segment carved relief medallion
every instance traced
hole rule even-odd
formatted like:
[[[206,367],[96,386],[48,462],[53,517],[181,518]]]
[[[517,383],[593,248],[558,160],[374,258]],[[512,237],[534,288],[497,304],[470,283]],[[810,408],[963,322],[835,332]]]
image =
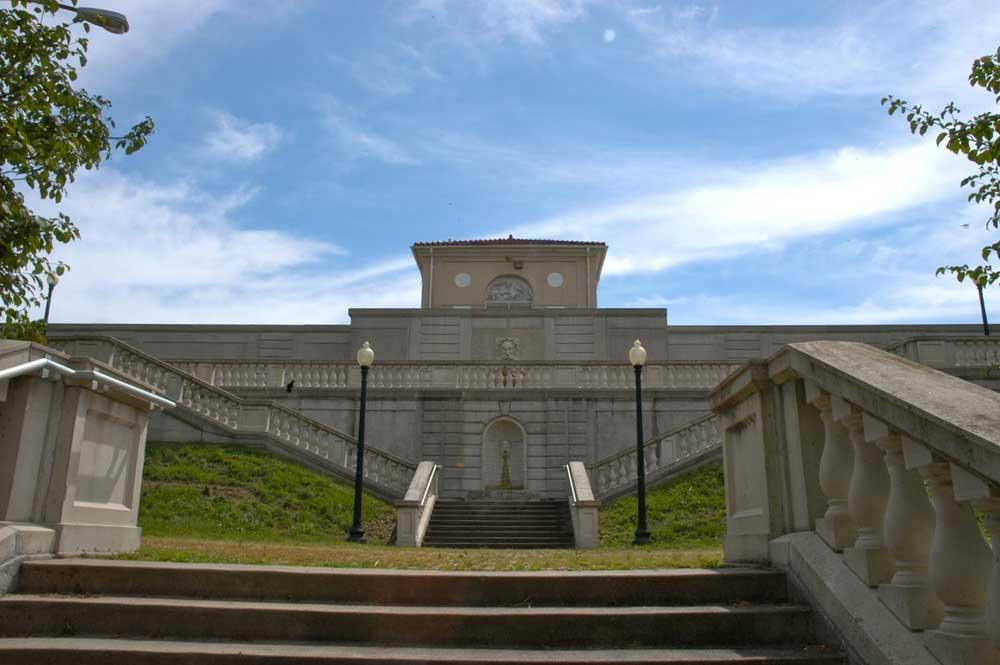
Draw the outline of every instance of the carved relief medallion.
[[[508,337],[497,338],[496,349],[496,360],[520,360],[520,338]]]

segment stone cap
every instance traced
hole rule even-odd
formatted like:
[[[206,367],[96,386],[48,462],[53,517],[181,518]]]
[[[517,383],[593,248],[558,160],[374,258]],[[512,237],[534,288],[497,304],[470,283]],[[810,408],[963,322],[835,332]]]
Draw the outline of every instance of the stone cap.
[[[597,241],[581,241],[569,240],[516,238],[511,234],[508,238],[498,238],[455,240],[420,242],[413,243],[413,247],[483,246],[503,246],[514,245],[518,246],[533,245],[565,245],[594,246],[607,247],[606,243]]]

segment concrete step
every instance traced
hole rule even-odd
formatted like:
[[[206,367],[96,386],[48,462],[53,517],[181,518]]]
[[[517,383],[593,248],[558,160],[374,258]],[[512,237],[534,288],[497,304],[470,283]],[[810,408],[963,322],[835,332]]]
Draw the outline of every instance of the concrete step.
[[[552,549],[575,549],[575,543],[571,541],[556,543],[485,543],[478,540],[441,542],[435,541],[428,542],[425,539],[424,546],[436,548],[457,549],[485,549],[508,550],[520,549],[525,550]]]
[[[0,639],[0,661],[6,665],[118,665],[206,665],[210,664],[281,665],[308,663],[319,665],[426,665],[430,663],[444,663],[448,665],[569,665],[573,664],[588,665],[845,665],[843,656],[829,649],[814,646],[785,648],[702,649],[525,650],[378,647],[359,645],[256,644],[213,642],[186,642],[159,640],[123,640],[60,637],[56,638],[22,638]]]
[[[790,605],[685,606],[681,607],[441,607],[333,605],[329,604],[203,600],[151,597],[98,597],[13,594],[0,598],[0,636],[111,636],[238,641],[352,642],[386,646],[414,645],[436,647],[472,646],[516,648],[684,647],[746,645],[803,645],[813,643],[812,617],[808,607]]]
[[[545,544],[557,545],[564,544],[572,549],[574,543],[572,538],[557,534],[549,536],[514,536],[501,534],[481,533],[479,534],[430,534],[425,538],[425,542],[434,545],[452,542],[472,542],[484,545],[498,544],[514,546],[518,545]]]
[[[460,548],[464,547],[479,548],[512,549],[520,548],[527,549],[550,548],[573,549],[575,544],[571,538],[555,538],[543,539],[519,538],[488,536],[469,535],[467,536],[435,536],[431,538],[425,538],[424,545],[428,547],[441,547]]]
[[[27,594],[134,595],[227,599],[354,603],[377,605],[480,606],[577,606],[667,605],[753,602],[776,603],[786,600],[785,575],[771,570],[736,568],[647,571],[525,572],[462,572],[359,569],[278,566],[194,564],[86,559],[56,559],[23,562],[18,590]]]
[[[517,503],[498,501],[455,501],[443,500],[436,503],[423,544],[429,547],[459,547],[522,548],[572,548],[574,544],[571,521],[568,507],[564,501],[538,501]]]
[[[428,530],[427,534],[444,535],[471,535],[522,536],[570,538],[574,537],[572,531],[559,528],[536,527],[526,528],[514,526],[506,527],[492,527],[468,528],[459,526],[445,525],[439,524]]]
[[[458,512],[483,512],[500,513],[523,514],[560,514],[568,507],[560,503],[556,505],[548,506],[529,505],[519,506],[502,505],[498,506],[464,505],[450,505],[442,501],[435,503],[435,510]]]

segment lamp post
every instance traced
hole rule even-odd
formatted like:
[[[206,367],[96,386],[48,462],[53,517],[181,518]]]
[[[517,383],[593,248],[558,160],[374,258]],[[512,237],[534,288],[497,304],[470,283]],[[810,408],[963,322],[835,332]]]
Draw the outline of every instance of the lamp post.
[[[982,281],[977,280],[976,285],[978,292],[980,306],[983,325],[984,335],[989,337],[990,333],[986,310],[984,300],[984,292],[983,294],[984,285]]]
[[[44,314],[44,324],[46,328],[49,320],[50,309],[53,290],[58,283],[59,279],[55,272],[50,272],[47,277],[48,289]]]
[[[361,525],[362,507],[362,489],[366,408],[367,392],[367,379],[369,370],[374,360],[374,353],[368,341],[365,341],[357,353],[356,358],[361,371],[361,392],[358,435],[356,453],[356,469],[354,493],[353,523],[348,540],[352,542],[365,542],[365,532]]]
[[[635,340],[628,353],[629,360],[635,371],[636,395],[637,469],[637,488],[638,508],[637,525],[633,545],[644,545],[651,543],[651,537],[647,525],[647,518],[645,488],[645,468],[641,386],[641,376],[647,353],[639,340]]]

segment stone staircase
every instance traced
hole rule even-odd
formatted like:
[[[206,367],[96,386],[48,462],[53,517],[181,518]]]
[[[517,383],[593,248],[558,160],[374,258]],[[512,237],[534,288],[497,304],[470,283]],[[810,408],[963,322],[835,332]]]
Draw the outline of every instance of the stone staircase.
[[[574,537],[568,504],[564,501],[537,500],[531,501],[450,500],[439,499],[435,505],[423,543],[427,547],[529,549],[574,548]]]
[[[500,573],[404,571],[207,565],[69,559],[24,562],[18,592],[0,597],[0,663],[48,663],[54,665],[200,663],[448,664],[613,663],[845,665],[843,654],[817,643],[810,608],[787,602],[785,576],[775,571],[744,569],[647,571]]]

